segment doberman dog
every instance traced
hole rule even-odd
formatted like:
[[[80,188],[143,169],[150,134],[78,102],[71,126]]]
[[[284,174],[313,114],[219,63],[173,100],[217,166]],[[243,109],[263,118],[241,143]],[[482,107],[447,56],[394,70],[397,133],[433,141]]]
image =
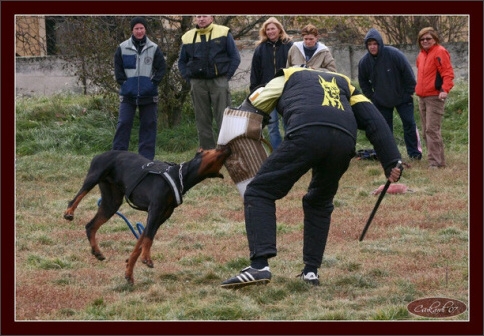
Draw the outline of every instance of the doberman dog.
[[[182,203],[182,196],[191,188],[207,178],[223,178],[220,170],[231,153],[229,146],[220,146],[215,149],[205,150],[199,149],[192,159],[184,163],[179,164],[156,161],[151,161],[138,154],[132,152],[117,150],[108,151],[93,158],[87,175],[81,188],[73,200],[68,203],[68,207],[64,213],[64,219],[71,221],[74,217],[74,212],[85,195],[98,184],[101,192],[101,200],[97,213],[85,226],[92,253],[98,260],[106,259],[96,241],[96,231],[117,212],[123,202],[123,196],[131,206],[139,210],[148,212],[146,227],[140,236],[126,263],[125,277],[129,284],[134,284],[133,270],[136,262],[140,255],[142,262],[151,268],[154,266],[150,251],[153,241],[158,229],[172,214],[175,208]]]

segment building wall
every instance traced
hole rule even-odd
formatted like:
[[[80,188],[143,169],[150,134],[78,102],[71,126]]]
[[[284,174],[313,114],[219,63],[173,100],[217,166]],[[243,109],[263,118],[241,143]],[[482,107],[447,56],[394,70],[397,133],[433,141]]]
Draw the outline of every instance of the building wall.
[[[45,16],[16,16],[16,54],[20,56],[45,56],[46,44]]]

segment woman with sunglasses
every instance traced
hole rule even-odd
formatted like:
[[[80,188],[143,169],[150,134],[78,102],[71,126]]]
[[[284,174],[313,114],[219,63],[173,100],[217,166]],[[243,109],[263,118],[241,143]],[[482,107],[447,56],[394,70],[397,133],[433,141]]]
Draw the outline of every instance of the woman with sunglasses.
[[[453,86],[454,73],[449,52],[441,45],[437,32],[431,27],[427,27],[420,30],[417,43],[420,48],[420,52],[417,57],[416,61],[417,73],[417,82],[415,90],[416,94],[419,98],[419,108],[424,140],[427,147],[427,153],[429,165],[429,169],[443,168],[446,166],[443,141],[441,134],[441,126],[444,113],[445,100]]]

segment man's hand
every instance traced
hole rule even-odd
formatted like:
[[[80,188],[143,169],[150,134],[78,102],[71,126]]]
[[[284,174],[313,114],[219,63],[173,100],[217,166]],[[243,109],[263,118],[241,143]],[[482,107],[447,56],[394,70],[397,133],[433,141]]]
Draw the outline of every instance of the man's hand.
[[[392,169],[389,177],[388,180],[393,183],[398,182],[403,172],[403,167],[401,161],[398,161],[397,166],[393,168]]]

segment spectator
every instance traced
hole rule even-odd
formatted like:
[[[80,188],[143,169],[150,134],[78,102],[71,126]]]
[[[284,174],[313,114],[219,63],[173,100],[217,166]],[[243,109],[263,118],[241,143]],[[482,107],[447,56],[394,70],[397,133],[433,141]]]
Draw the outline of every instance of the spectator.
[[[221,124],[225,108],[230,105],[231,99],[228,82],[234,74],[240,63],[240,56],[229,28],[224,26],[213,23],[214,17],[205,15],[195,15],[196,27],[185,33],[182,37],[182,44],[179,56],[178,67],[184,79],[190,83],[192,100],[194,108],[200,148],[208,149],[215,148],[215,144]],[[212,126],[214,119],[218,129],[214,130]]]
[[[416,60],[417,74],[416,94],[419,98],[419,108],[424,140],[426,142],[429,166],[430,169],[443,168],[446,166],[443,140],[441,134],[441,128],[445,102],[449,92],[453,87],[454,72],[452,66],[449,52],[441,45],[437,31],[430,27],[426,27],[419,31],[417,44],[421,48]]]
[[[365,46],[368,51],[360,60],[358,66],[358,78],[359,84],[364,95],[369,98],[382,114],[393,134],[393,112],[396,108],[401,120],[404,132],[404,140],[409,158],[419,160],[422,158],[422,151],[417,127],[415,121],[413,95],[416,83],[414,73],[405,55],[399,49],[384,44],[381,34],[376,29],[371,28],[366,35],[364,40]]]
[[[335,62],[328,47],[318,41],[319,34],[317,29],[313,24],[308,24],[302,29],[301,34],[304,41],[295,42],[289,51],[287,63],[287,67],[296,66],[301,66],[317,70],[337,72]]]
[[[245,220],[251,264],[238,275],[223,282],[221,286],[225,288],[238,288],[243,286],[270,282],[272,276],[267,259],[277,256],[276,239],[276,201],[286,196],[296,182],[310,170],[312,175],[307,194],[302,199],[304,217],[303,242],[303,261],[305,265],[301,275],[302,280],[313,285],[319,285],[318,269],[321,265],[329,231],[334,197],[338,189],[339,181],[346,171],[355,152],[357,128],[364,130],[378,155],[385,174],[392,183],[398,181],[402,171],[396,166],[401,157],[393,137],[384,119],[371,102],[360,93],[346,76],[335,73],[293,67],[281,70],[260,92],[255,93],[240,106],[241,109],[253,108],[269,114],[277,104],[278,111],[282,113],[287,129],[286,135],[278,150],[272,153],[262,164],[256,175],[247,186],[244,195]]]
[[[134,17],[129,24],[133,35],[118,46],[114,56],[115,78],[120,87],[120,103],[118,120],[112,148],[114,150],[128,150],[135,112],[138,107],[140,119],[138,153],[151,160],[154,158],[156,141],[157,127],[158,87],[166,71],[166,63],[162,52],[159,47],[146,36],[147,22],[144,17]]]
[[[293,43],[280,22],[275,17],[269,17],[263,24],[259,31],[259,40],[252,59],[250,79],[250,90],[252,91],[260,85],[264,85],[273,78],[277,70],[286,66],[288,52]],[[273,151],[278,147],[282,140],[279,125],[279,116],[276,108],[270,114],[270,120],[268,127],[269,138]]]

